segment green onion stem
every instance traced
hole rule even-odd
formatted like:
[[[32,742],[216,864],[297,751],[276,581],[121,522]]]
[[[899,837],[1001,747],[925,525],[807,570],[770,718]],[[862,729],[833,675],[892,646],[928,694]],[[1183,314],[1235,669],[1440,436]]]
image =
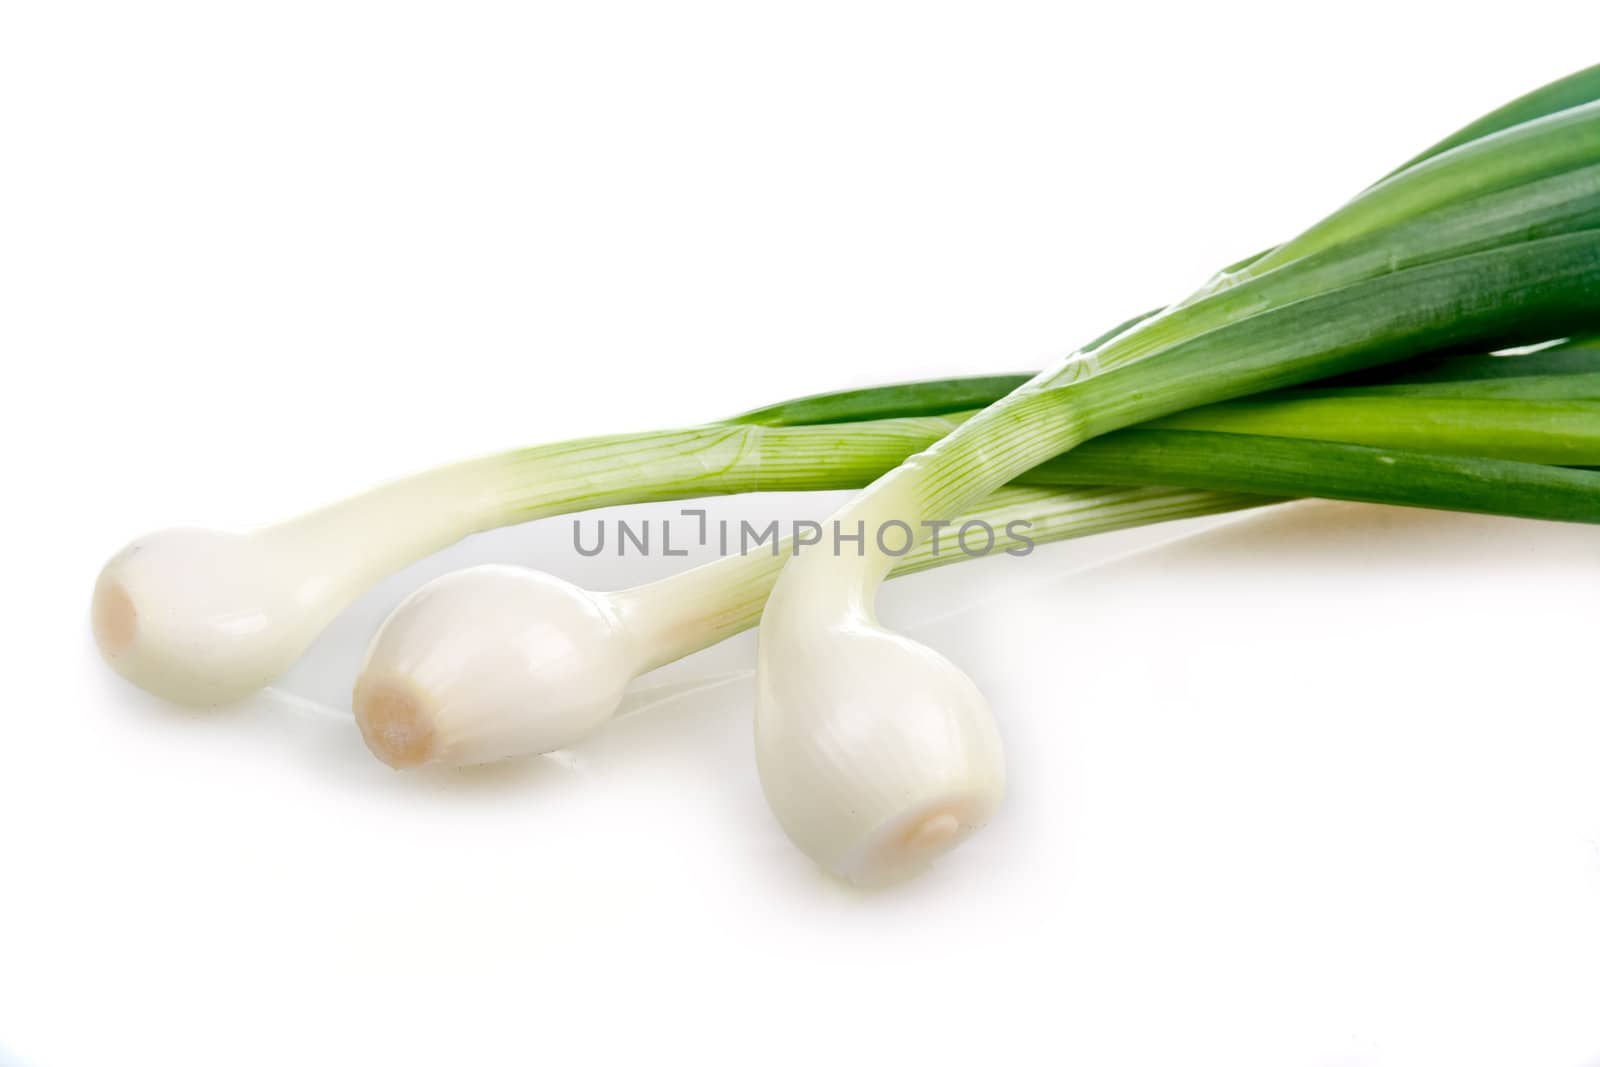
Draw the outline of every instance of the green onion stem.
[[[1104,484],[1169,486],[1266,495],[1303,496],[1587,523],[1600,523],[1600,476],[1594,472],[1532,463],[1256,435],[1137,428],[1098,438],[1027,473],[1024,480],[1031,485],[1097,485]]]

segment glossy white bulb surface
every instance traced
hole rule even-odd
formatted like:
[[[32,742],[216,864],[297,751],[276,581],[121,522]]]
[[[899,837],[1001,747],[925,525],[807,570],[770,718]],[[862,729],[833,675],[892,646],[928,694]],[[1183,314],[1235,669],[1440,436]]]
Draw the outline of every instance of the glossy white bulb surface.
[[[547,574],[512,566],[489,565],[453,572],[423,586],[392,613],[374,639],[355,688],[354,709],[366,743],[376,756],[398,769],[428,763],[469,764],[563,748],[598,727],[615,713],[638,666],[615,611],[603,594],[595,594]]]
[[[801,615],[774,624],[773,607],[786,592],[787,572],[770,601],[763,623],[755,735],[758,766],[767,801],[789,838],[817,863],[836,876],[864,885],[886,884],[915,875],[989,821],[1005,795],[1005,765],[1002,742],[987,703],[969,678],[940,654],[908,638],[884,630],[863,613],[855,612],[828,624]]]
[[[287,668],[343,602],[338,576],[304,565],[305,561],[270,530],[240,533],[194,528],[177,528],[150,534],[130,544],[107,563],[97,581],[91,609],[93,631],[103,656],[119,673],[146,690],[177,702],[195,706],[234,701],[265,685]]]
[[[283,523],[244,531],[176,527],[140,537],[110,559],[98,577],[91,607],[92,628],[104,658],[123,676],[152,693],[186,705],[213,705],[239,700],[273,681],[291,665],[339,612],[378,580],[472,532],[502,521],[504,510],[496,490],[503,478],[492,461],[439,469],[386,485]]]
[[[987,702],[966,674],[934,650],[879,626],[873,612],[874,595],[895,561],[869,544],[864,554],[797,554],[778,577],[761,615],[755,736],[758,769],[768,803],[790,839],[827,871],[858,884],[883,884],[915,875],[987,822],[998,808],[1006,791],[1003,745]],[[834,518],[847,526],[859,521],[871,530],[895,520],[910,522],[923,514],[916,457],[856,498]]]

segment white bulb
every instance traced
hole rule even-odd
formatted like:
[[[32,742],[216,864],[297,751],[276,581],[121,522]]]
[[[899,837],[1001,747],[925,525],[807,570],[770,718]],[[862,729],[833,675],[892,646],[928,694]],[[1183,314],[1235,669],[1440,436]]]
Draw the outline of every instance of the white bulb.
[[[490,565],[453,572],[423,586],[392,613],[372,643],[354,693],[355,714],[369,748],[386,763],[401,768],[432,762],[469,765],[517,755],[546,752],[569,745],[607,721],[617,710],[638,665],[608,599],[551,576],[522,568]]]
[[[832,625],[771,634],[771,606],[763,625],[756,725],[756,757],[767,801],[792,840],[827,871],[858,884],[881,885],[914,875],[988,821],[1003,799],[1005,784],[1004,748],[984,698],[966,675],[938,653],[905,637],[884,630],[859,613]]]
[[[97,580],[91,608],[92,628],[103,656],[119,673],[144,689],[177,702],[194,705],[217,704],[237,700],[262,687],[288,667],[343,601],[331,602],[334,584],[325,572],[310,569],[269,530],[243,533],[180,527],[154,533],[133,542],[108,562]]]
[[[91,611],[93,629],[103,655],[116,670],[142,688],[182,704],[209,705],[241,699],[271,682],[289,667],[334,617],[376,581],[472,533],[506,520],[503,496],[495,490],[506,478],[502,463],[494,458],[441,468],[392,483],[285,522],[241,532],[181,527],[149,534],[131,543],[105,565],[95,588]]]

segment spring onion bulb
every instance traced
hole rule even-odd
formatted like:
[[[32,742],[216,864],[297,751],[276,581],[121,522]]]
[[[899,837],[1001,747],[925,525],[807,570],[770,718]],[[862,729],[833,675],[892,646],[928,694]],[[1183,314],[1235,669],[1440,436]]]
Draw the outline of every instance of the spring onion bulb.
[[[1377,366],[1428,350],[1466,344],[1522,343],[1595,325],[1600,316],[1591,296],[1600,279],[1600,237],[1582,210],[1535,236],[1501,229],[1498,220],[1526,194],[1529,203],[1572,204],[1594,193],[1579,177],[1600,162],[1600,105],[1585,104],[1522,123],[1441,153],[1384,180],[1303,234],[1209,284],[1194,296],[1039,375],[874,483],[831,518],[847,528],[947,521],[1018,474],[1101,434],[1191,408]],[[845,876],[918,869],[965,838],[997,803],[1001,763],[991,713],[968,678],[942,656],[880,626],[874,615],[875,591],[893,563],[868,539],[863,556],[814,554],[791,558],[774,587],[761,621],[756,718],[756,758],[769,805],[792,841],[827,870]],[[1368,244],[1394,251],[1390,269],[1351,281],[1340,264],[1359,261]]]

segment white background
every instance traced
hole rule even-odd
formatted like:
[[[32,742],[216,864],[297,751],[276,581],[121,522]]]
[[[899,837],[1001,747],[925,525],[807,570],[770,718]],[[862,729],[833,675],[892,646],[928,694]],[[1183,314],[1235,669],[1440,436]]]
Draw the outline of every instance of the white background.
[[[684,668],[733,677],[637,716],[567,755],[476,772],[396,774],[370,760],[346,718],[276,694],[228,711],[175,712],[129,689],[96,660],[84,614],[96,568],[122,542],[159,525],[270,521],[422,466],[524,443],[703,420],[801,392],[929,375],[1028,368],[1299,228],[1440,135],[1534,86],[1596,60],[1593,3],[714,4],[104,3],[21,1],[0,8],[0,342],[4,395],[7,694],[0,729],[0,1056],[28,1064],[346,1062],[988,1062],[1366,1064],[1600,1063],[1600,715],[1593,683],[1600,549],[1592,530],[1313,503],[1128,556],[1138,540],[1076,545],[918,579],[889,592],[884,611],[962,661],[994,700],[1012,756],[1012,795],[1001,820],[919,883],[871,896],[830,884],[793,852],[764,809],[750,759],[747,640]],[[302,697],[353,669],[367,617],[353,615],[299,670]],[[560,529],[462,548],[570,569]]]

